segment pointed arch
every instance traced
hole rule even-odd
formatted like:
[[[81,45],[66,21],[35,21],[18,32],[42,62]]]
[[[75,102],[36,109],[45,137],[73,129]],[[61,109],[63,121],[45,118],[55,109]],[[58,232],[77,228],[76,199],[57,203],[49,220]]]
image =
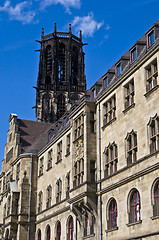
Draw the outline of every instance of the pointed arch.
[[[52,72],[52,49],[51,45],[48,45],[46,48],[46,74],[49,74],[49,76]]]
[[[117,214],[118,216],[117,211],[117,203],[114,197],[113,197],[109,199],[106,209],[107,226],[108,229],[112,229],[117,228]]]
[[[59,83],[63,82],[65,80],[66,68],[66,55],[65,44],[61,43],[59,44],[58,55],[58,59],[57,74],[57,78]]]

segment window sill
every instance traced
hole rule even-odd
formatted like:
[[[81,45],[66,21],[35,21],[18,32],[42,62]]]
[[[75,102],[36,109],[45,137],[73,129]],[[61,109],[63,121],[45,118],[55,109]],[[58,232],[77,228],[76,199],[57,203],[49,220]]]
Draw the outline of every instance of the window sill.
[[[55,164],[57,164],[61,162],[63,160],[61,159],[55,162]]]
[[[69,153],[65,154],[65,157],[68,157],[70,155],[70,151]]]
[[[113,123],[116,119],[116,117],[114,118],[110,121],[104,125],[103,124],[102,130],[103,130],[109,125]]]
[[[142,220],[139,220],[139,221],[131,223],[126,224],[127,226],[128,227],[142,223]]]
[[[159,85],[156,85],[156,86],[152,88],[143,95],[146,97],[148,96],[157,89],[159,88]]]
[[[90,238],[95,236],[95,234],[89,234],[91,235],[84,236],[83,239],[85,239]]]
[[[159,219],[159,215],[155,216],[150,217],[152,220]]]
[[[135,107],[135,103],[132,104],[123,110],[123,112],[124,114],[132,108]]]
[[[118,230],[118,227],[116,227],[111,229],[105,230],[106,233]]]
[[[42,173],[38,175],[38,178],[42,176],[44,174]]]
[[[48,168],[45,170],[48,171],[52,168],[52,166]]]

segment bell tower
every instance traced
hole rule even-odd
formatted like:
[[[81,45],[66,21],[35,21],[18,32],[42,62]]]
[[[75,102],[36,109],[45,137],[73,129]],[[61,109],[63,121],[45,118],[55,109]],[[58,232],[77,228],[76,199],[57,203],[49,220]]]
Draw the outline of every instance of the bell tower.
[[[54,27],[54,32],[48,35],[44,35],[44,29],[42,29],[41,41],[36,40],[41,44],[40,54],[39,69],[37,84],[36,89],[36,115],[37,121],[46,122],[54,122],[58,120],[75,102],[77,100],[85,93],[86,87],[85,71],[84,56],[82,38],[82,33],[80,30],[80,37],[73,35],[71,31],[71,23],[69,26],[69,32],[57,32],[55,22]]]

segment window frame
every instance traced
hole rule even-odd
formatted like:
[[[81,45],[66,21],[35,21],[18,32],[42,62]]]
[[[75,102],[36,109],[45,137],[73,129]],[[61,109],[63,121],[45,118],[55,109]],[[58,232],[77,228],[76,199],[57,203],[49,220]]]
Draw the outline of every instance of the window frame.
[[[114,141],[113,143],[109,143],[107,147],[106,146],[103,153],[105,158],[104,177],[112,176],[111,175],[117,172],[118,155],[118,147],[116,143]]]
[[[137,189],[133,189],[131,192],[129,199],[129,204],[130,208],[129,215],[129,222],[130,224],[140,222],[141,220],[141,205],[140,194],[138,190]],[[138,197],[135,196],[139,195],[138,196]],[[133,202],[134,199],[134,204]]]

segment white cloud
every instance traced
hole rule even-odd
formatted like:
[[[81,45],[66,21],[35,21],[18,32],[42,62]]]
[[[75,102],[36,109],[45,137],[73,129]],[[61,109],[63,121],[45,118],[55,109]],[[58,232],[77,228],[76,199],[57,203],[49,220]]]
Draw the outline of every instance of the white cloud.
[[[103,21],[101,22],[97,22],[94,18],[94,16],[92,12],[91,12],[87,15],[89,16],[79,17],[80,16],[75,16],[73,22],[72,21],[72,26],[74,27],[76,32],[79,32],[79,30],[82,30],[83,35],[86,37],[92,37],[95,32],[99,30],[104,23]]]
[[[34,21],[34,18],[36,14],[35,11],[30,10],[28,9],[31,4],[31,3],[27,1],[21,2],[17,4],[13,7],[12,5],[11,7],[11,2],[8,0],[7,0],[2,8],[2,6],[0,6],[0,11],[8,13],[9,16],[11,20],[16,20],[20,21],[24,24],[26,24],[30,23]]]
[[[61,4],[61,5],[65,7],[67,12],[70,13],[71,13],[70,11],[70,7],[79,8],[80,8],[80,0],[41,0],[41,8],[43,8],[43,9],[51,5]]]

